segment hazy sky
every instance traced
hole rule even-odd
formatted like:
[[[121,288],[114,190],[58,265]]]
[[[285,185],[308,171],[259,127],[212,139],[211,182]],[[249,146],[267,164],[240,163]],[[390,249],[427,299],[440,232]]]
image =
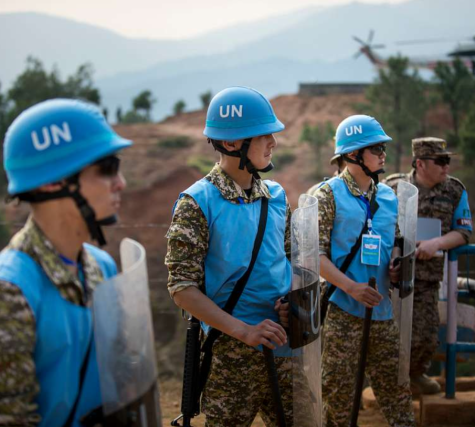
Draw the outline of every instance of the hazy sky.
[[[309,6],[325,6],[338,4],[349,3],[350,0],[195,0],[0,0],[0,13],[9,12],[23,12],[30,11],[46,13],[64,17],[111,29],[123,35],[136,38],[184,38],[219,28],[223,28],[242,21],[253,21],[272,15],[282,14]],[[407,0],[359,0],[366,3],[400,3]]]

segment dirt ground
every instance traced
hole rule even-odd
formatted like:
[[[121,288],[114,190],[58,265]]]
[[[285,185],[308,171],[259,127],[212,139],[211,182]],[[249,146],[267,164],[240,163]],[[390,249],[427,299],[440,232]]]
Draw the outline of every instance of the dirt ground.
[[[170,426],[171,421],[181,413],[180,409],[181,401],[181,383],[176,380],[168,380],[160,383],[160,396],[163,427]],[[359,427],[388,427],[388,425],[381,414],[377,409],[370,408],[360,411],[359,420]],[[204,417],[202,414],[193,420],[193,427],[204,427]],[[259,416],[257,416],[251,427],[264,427],[264,424]]]

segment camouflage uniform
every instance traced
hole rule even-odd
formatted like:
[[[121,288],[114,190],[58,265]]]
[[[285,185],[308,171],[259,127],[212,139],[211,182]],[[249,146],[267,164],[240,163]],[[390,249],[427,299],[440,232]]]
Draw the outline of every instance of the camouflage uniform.
[[[213,347],[213,368],[210,374],[202,401],[202,409],[206,416],[206,425],[211,427],[220,426],[226,426],[241,427],[250,426],[258,411],[267,426],[278,426],[263,353],[251,347],[240,341],[223,334],[216,342]],[[280,389],[291,391],[282,393],[284,410],[288,427],[292,425],[292,363],[291,358],[285,357],[275,357]]]
[[[340,426],[349,426],[355,383],[355,377],[360,349],[364,319],[350,315],[331,302],[323,329],[324,341],[322,364],[322,384],[324,423],[327,427]],[[409,383],[398,386],[399,343],[397,327],[393,320],[372,322],[366,372],[380,407],[390,426],[415,426],[412,404],[412,399]],[[331,236],[337,208],[331,186],[324,184],[312,191],[319,201],[319,236],[320,254],[331,258]],[[349,171],[345,169],[340,175],[354,197],[363,195]],[[372,181],[366,196],[369,200],[377,189]]]
[[[414,296],[411,358],[411,376],[416,376],[424,374],[430,366],[430,362],[438,346],[438,329],[439,325],[438,300],[439,283],[443,278],[444,258],[435,257],[429,260],[416,260],[415,287]],[[465,187],[459,179],[450,176],[443,182],[430,189],[420,186],[416,179],[416,172],[414,168],[409,174],[394,174],[388,177],[385,182],[396,191],[398,182],[402,180],[409,182],[419,188],[418,207],[418,217],[441,219],[442,224],[441,228],[442,236],[453,230],[460,232],[468,244],[471,231],[461,227],[471,225],[471,215],[467,204],[461,218],[455,218],[456,210],[461,200]],[[447,156],[453,153],[445,151],[445,141],[435,138],[421,138],[413,140],[413,158],[419,158],[441,156]]]
[[[268,426],[276,425],[275,413],[263,356],[261,352],[229,336],[222,335],[213,346],[213,357],[211,370],[202,399],[207,426],[250,426],[258,411]],[[167,233],[168,249],[165,261],[169,271],[168,288],[171,296],[191,286],[195,286],[204,291],[204,260],[208,251],[209,233],[207,221],[197,202],[190,196],[185,194],[177,203],[171,225]],[[253,180],[250,197],[217,164],[205,178],[216,187],[224,198],[234,204],[251,203],[262,197],[270,197],[269,190],[261,180]],[[292,394],[291,363],[289,358],[277,357],[276,361],[288,425],[292,425]],[[286,253],[290,258],[290,207],[287,202],[285,237],[284,244]]]
[[[330,304],[324,327],[325,344],[323,354],[322,375],[322,388],[326,426],[331,427],[336,426],[347,427],[349,424],[355,387],[355,373],[357,372],[364,319],[349,315],[334,304]],[[365,374],[369,381],[377,399],[379,405],[389,425],[401,427],[415,426],[411,395],[408,383],[398,386],[398,367],[399,353],[398,344],[399,334],[396,324],[391,321],[373,321],[371,327]]]
[[[40,417],[37,412],[38,407],[35,399],[39,392],[39,386],[35,372],[35,364],[33,355],[36,342],[43,338],[36,335],[35,319],[32,311],[21,291],[16,285],[0,280],[0,425],[31,426],[37,425],[40,421]],[[103,276],[100,268],[93,256],[84,249],[81,261],[84,273],[86,286],[86,293],[78,278],[69,271],[52,245],[32,219],[29,219],[25,226],[12,239],[7,248],[24,252],[41,266],[50,280],[57,288],[63,298],[75,305],[87,306],[89,294],[90,296],[97,284],[103,281]]]

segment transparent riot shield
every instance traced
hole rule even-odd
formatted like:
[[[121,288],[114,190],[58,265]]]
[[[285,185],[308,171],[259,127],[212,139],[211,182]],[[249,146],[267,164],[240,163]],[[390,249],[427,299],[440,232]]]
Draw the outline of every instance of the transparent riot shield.
[[[100,284],[94,292],[93,299],[94,328],[96,348],[105,425],[124,425],[142,427],[154,427],[161,426],[161,421],[158,398],[157,373],[153,330],[150,303],[145,249],[136,241],[126,238],[121,242],[120,249],[122,273]]]
[[[318,211],[318,202],[315,197],[308,195],[302,195],[299,200],[299,207],[294,212],[292,217],[291,238],[291,260],[293,273],[292,288],[289,298],[290,315],[289,320],[289,339],[292,352],[293,376],[293,402],[294,426],[320,427],[322,424],[321,367],[320,300],[319,278]]]
[[[418,197],[418,189],[413,185],[404,181],[400,181],[398,185],[397,195],[399,204],[398,211],[398,223],[401,234],[403,238],[402,251],[402,255],[400,259],[401,271],[401,277],[397,287],[394,288],[392,294],[392,301],[395,320],[399,328],[399,364],[398,383],[403,384],[409,380],[412,328],[413,298],[415,267],[416,233],[417,229]]]

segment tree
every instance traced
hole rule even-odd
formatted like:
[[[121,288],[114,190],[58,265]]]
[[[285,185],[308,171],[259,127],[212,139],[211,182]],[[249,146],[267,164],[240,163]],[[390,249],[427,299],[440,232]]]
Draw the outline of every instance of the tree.
[[[185,100],[180,100],[176,102],[173,108],[174,113],[175,115],[179,115],[183,113],[183,112],[186,107],[186,103],[183,101]]]
[[[335,134],[335,130],[331,122],[328,121],[324,123],[311,126],[307,122],[304,126],[300,135],[300,141],[308,143],[314,150],[316,157],[316,175],[320,177],[323,176],[322,170],[321,155],[321,148],[331,140]]]
[[[462,116],[468,109],[470,105],[475,99],[475,80],[473,76],[461,59],[457,58],[451,64],[439,62],[434,70],[435,74],[434,79],[437,85],[437,88],[442,99],[449,107],[452,118],[453,128],[453,135],[456,143],[459,138],[459,129]]]
[[[67,97],[81,99],[89,101],[99,105],[101,100],[100,94],[98,89],[94,87],[93,78],[94,71],[91,63],[85,63],[87,64],[80,65],[76,73],[69,77],[64,85],[64,90]]]
[[[41,61],[29,55],[26,62],[26,68],[16,79],[8,92],[8,98],[13,104],[9,115],[15,117],[22,111],[39,102],[49,99],[59,97],[65,97],[66,95],[63,85],[61,83],[58,70],[55,68],[49,73],[45,70]]]
[[[98,89],[94,87],[92,78],[93,74],[93,69],[90,64],[86,64],[79,66],[78,70],[64,82],[61,81],[58,70],[54,66],[52,72],[47,72],[39,59],[29,56],[26,62],[26,68],[16,79],[7,94],[6,101],[8,107],[5,113],[7,126],[24,110],[44,100],[61,97],[85,100],[99,104],[100,100],[100,94]],[[1,132],[0,138],[3,138],[4,132]]]
[[[3,136],[5,133],[7,128],[8,114],[8,102],[6,97],[1,91],[1,81],[0,84],[0,142],[3,142]]]
[[[200,99],[202,103],[203,109],[207,109],[211,101],[212,97],[212,93],[209,89],[209,91],[205,92],[200,95]]]
[[[366,97],[369,103],[365,108],[368,113],[376,117],[388,134],[392,137],[394,142],[390,146],[394,147],[395,157],[394,161],[396,172],[400,171],[404,146],[408,147],[411,141],[418,133],[421,128],[428,104],[425,94],[426,86],[416,70],[409,72],[409,63],[408,58],[397,56],[388,59],[388,70],[381,69],[375,83],[367,90]]]
[[[129,110],[122,118],[121,124],[122,123],[126,124],[147,123],[149,120],[144,115],[134,110]]]
[[[116,111],[116,122],[118,123],[122,123],[123,119],[122,108],[119,106]]]
[[[107,122],[108,120],[108,116],[109,112],[107,107],[104,107],[102,110],[102,114],[103,114],[106,120]]]
[[[150,121],[150,113],[153,106],[157,101],[157,100],[153,98],[151,90],[146,90],[141,92],[138,96],[134,98],[132,102],[134,111],[139,113],[142,111],[146,121]]]
[[[461,148],[463,153],[464,163],[468,166],[472,165],[475,161],[475,102],[473,102],[462,124],[460,132]]]

